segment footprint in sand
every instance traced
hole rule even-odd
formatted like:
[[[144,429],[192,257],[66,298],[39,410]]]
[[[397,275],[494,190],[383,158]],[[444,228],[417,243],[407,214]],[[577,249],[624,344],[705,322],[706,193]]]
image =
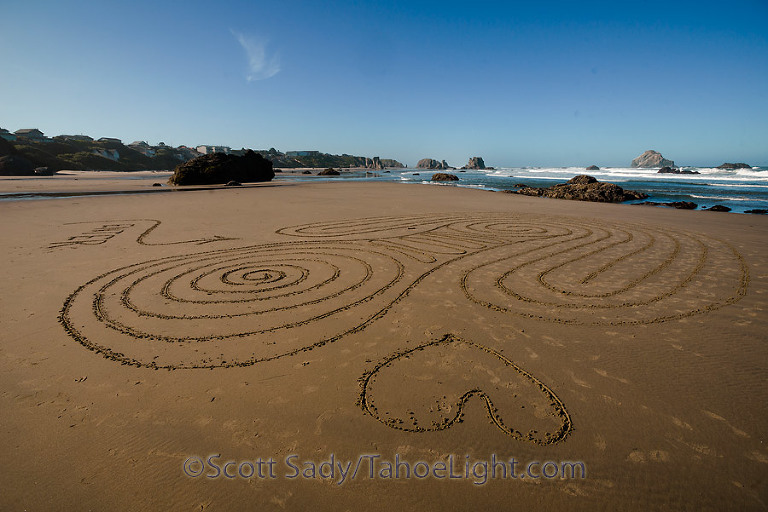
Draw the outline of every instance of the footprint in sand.
[[[670,457],[668,452],[663,450],[651,450],[647,452],[639,450],[634,450],[628,455],[627,460],[635,463],[658,462],[668,462]]]

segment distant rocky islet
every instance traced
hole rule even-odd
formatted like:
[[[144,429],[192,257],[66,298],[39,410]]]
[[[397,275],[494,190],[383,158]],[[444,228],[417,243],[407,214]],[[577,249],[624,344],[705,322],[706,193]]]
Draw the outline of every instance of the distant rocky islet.
[[[654,150],[648,150],[631,161],[631,168],[644,168],[667,167],[674,168],[675,165],[674,161],[666,159],[658,152]]]
[[[425,158],[418,161],[416,167],[417,169],[436,170],[449,170],[454,168],[448,165],[445,160],[440,161],[430,158]]]

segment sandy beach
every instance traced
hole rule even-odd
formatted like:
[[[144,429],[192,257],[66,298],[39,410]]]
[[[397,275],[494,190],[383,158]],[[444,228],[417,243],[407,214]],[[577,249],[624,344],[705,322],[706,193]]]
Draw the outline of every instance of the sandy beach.
[[[765,217],[544,199],[452,187],[357,182],[281,183],[179,192],[1,201],[3,277],[0,281],[0,347],[2,482],[0,510],[425,510],[489,509],[552,510],[765,510],[768,506],[768,221]],[[1,179],[0,193],[151,191],[153,179],[126,181],[64,175],[45,179]]]

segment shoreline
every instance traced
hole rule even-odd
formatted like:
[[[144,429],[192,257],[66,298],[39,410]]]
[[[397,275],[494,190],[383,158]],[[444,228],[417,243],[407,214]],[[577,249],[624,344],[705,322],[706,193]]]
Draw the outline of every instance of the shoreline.
[[[0,177],[0,202],[75,197],[85,197],[106,195],[141,194],[210,190],[229,187],[221,185],[187,186],[174,186],[166,183],[172,172],[146,171],[123,172],[109,171],[62,171],[59,175],[41,177]],[[393,172],[408,176],[426,176],[438,171],[391,169],[387,172],[353,168],[349,169],[339,169],[341,176],[316,176],[323,168],[303,168],[280,171],[276,173],[276,178],[270,182],[243,184],[245,188],[253,187],[284,186],[316,182],[331,183],[351,180],[360,182],[389,182],[405,185],[411,184],[448,186],[458,188],[481,190],[489,192],[503,192],[510,189],[492,188],[471,183],[449,182],[432,182],[428,180],[397,181],[392,179]],[[671,209],[671,205],[664,205],[665,201],[654,201],[659,204],[641,204],[640,200],[615,203]],[[730,212],[711,212],[760,215],[760,212],[749,212],[736,209]],[[693,211],[708,211],[703,205]],[[304,175],[304,171],[312,171],[313,175]],[[357,176],[365,171],[366,176]],[[717,201],[709,201],[708,203],[717,204]],[[545,183],[558,179],[548,179]],[[650,199],[644,201],[654,202]]]

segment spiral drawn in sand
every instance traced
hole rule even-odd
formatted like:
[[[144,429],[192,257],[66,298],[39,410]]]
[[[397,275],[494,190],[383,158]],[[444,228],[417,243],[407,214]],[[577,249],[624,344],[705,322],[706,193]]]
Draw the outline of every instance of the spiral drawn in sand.
[[[573,430],[572,421],[562,401],[544,383],[498,352],[488,347],[448,334],[441,339],[390,355],[360,378],[361,391],[359,404],[365,412],[389,427],[410,432],[426,432],[444,430],[463,420],[465,403],[476,397],[484,402],[490,422],[505,434],[515,439],[542,445],[554,444],[563,440]]]
[[[402,289],[405,268],[395,258],[369,247],[353,244],[292,243],[249,247],[162,258],[120,268],[98,276],[76,290],[65,302],[60,318],[68,332],[82,344],[110,358],[133,365],[165,368],[213,367],[251,364],[335,340],[369,321],[391,302]]]
[[[459,286],[471,302],[500,312],[541,321],[614,325],[659,322],[704,313],[738,300],[746,291],[748,276],[742,257],[726,243],[700,236],[621,224],[601,224],[573,219],[545,219],[526,216],[474,213],[371,218],[300,226],[278,230],[295,241],[183,254],[145,261],[103,273],[78,288],[66,300],[59,319],[69,334],[86,347],[125,364],[157,368],[199,368],[249,365],[321,346],[362,330],[388,313],[395,304],[408,300],[409,292],[433,275],[448,267],[457,269],[462,277],[448,286]]]

